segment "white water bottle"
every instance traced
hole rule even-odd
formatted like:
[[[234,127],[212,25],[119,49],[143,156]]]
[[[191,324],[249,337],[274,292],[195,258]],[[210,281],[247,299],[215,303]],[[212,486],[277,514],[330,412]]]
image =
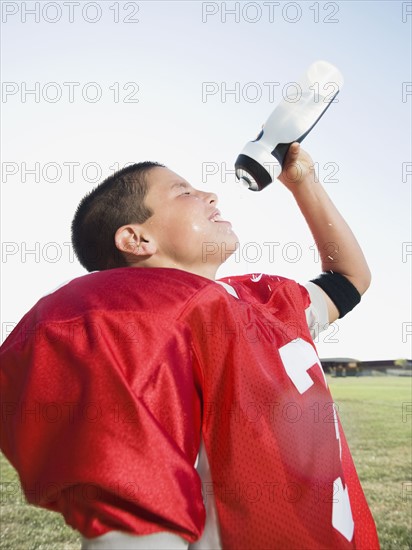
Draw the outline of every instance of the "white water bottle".
[[[297,92],[296,97],[283,99],[276,107],[269,117],[256,139],[247,143],[239,155],[235,163],[235,171],[237,178],[254,191],[260,191],[280,175],[287,152],[291,144],[296,141],[301,142],[316,124],[331,104],[343,85],[343,77],[337,68],[325,61],[317,61],[311,65],[301,79],[295,84]]]

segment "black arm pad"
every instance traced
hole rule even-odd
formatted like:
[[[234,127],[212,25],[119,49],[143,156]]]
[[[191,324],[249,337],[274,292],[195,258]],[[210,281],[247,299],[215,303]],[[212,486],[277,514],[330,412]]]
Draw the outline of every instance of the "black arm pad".
[[[353,284],[344,276],[339,273],[329,271],[323,273],[315,279],[310,281],[323,289],[333,302],[339,311],[339,318],[343,317],[359,303],[361,299],[361,295]]]

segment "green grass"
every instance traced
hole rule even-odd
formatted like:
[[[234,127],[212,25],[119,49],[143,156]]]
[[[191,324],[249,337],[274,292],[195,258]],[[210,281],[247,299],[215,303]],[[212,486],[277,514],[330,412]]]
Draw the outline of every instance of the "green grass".
[[[27,505],[24,498],[16,472],[5,459],[3,455],[0,455],[0,485],[1,497],[0,520],[0,548],[6,550],[80,550],[80,539],[77,533],[65,524],[63,518],[58,514]]]
[[[334,399],[338,406],[340,417],[364,491],[376,522],[381,546],[384,550],[412,549],[412,379],[390,376],[376,376],[378,377],[341,378],[329,379],[329,383]]]
[[[376,522],[382,549],[393,550],[412,550],[412,452],[411,448],[412,426],[412,411],[412,379],[389,376],[328,379],[364,490]],[[79,536],[66,525],[60,515],[27,505],[21,492],[16,473],[4,458],[0,455],[1,507],[1,529],[0,548],[6,550],[80,550]]]

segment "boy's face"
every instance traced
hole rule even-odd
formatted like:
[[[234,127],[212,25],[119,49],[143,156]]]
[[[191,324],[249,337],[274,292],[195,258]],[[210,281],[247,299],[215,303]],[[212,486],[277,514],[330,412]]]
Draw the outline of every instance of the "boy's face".
[[[148,180],[148,191],[144,203],[155,213],[141,226],[147,231],[147,235],[156,245],[158,257],[179,268],[199,273],[207,272],[209,266],[218,266],[237,249],[238,239],[230,223],[222,218],[217,207],[217,198],[215,194],[196,190],[185,180],[167,168],[157,167],[150,170],[147,176]]]

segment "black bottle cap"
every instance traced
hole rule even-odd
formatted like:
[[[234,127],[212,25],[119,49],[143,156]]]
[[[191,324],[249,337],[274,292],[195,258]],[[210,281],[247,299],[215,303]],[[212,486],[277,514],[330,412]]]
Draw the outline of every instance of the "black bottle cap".
[[[235,163],[236,175],[245,182],[252,191],[260,191],[271,183],[272,183],[272,179],[268,171],[254,159],[246,155],[240,154]]]

